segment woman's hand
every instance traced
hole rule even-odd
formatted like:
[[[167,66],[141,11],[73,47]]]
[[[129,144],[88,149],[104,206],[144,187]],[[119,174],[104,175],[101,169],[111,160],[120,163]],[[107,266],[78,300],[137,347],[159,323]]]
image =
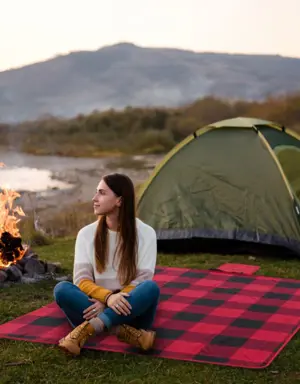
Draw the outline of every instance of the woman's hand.
[[[132,308],[128,301],[124,298],[130,296],[128,293],[122,292],[121,292],[114,294],[110,295],[107,301],[107,306],[114,310],[117,314],[126,316],[130,314]]]
[[[90,307],[86,308],[83,312],[83,317],[85,320],[89,320],[95,317],[99,314],[105,309],[105,305],[99,301],[95,299],[91,298],[93,299],[88,299],[95,304],[93,304]]]

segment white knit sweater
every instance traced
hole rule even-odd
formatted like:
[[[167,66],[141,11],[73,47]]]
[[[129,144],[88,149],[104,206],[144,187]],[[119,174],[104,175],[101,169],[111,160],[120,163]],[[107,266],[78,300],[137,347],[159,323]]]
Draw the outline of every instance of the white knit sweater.
[[[75,246],[75,254],[73,274],[73,281],[75,285],[79,285],[81,281],[87,279],[108,290],[112,291],[124,288],[120,283],[117,276],[117,270],[113,264],[113,258],[117,243],[117,233],[108,229],[109,237],[109,249],[108,260],[106,269],[103,273],[99,273],[96,268],[96,264],[94,244],[94,239],[98,223],[97,221],[82,228],[78,233]],[[154,274],[157,257],[157,249],[156,234],[154,229],[137,218],[136,220],[138,241],[137,272],[136,278],[129,285],[136,285],[142,281],[152,279]],[[114,261],[116,265],[117,254]]]

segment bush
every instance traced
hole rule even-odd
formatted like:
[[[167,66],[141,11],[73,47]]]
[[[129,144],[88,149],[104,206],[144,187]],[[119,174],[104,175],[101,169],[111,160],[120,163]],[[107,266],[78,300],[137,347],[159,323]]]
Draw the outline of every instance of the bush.
[[[167,151],[171,149],[175,144],[174,138],[173,137],[172,132],[168,131],[157,131],[152,129],[144,132],[145,133],[140,133],[134,137],[133,144],[133,148],[134,152],[146,153],[150,154],[151,153],[162,153]]]
[[[110,154],[138,154],[166,152],[176,144],[202,126],[224,119],[241,116],[253,117],[271,120],[295,129],[300,133],[300,93],[284,97],[269,98],[262,102],[250,102],[238,100],[233,102],[212,97],[206,97],[184,107],[170,109],[164,108],[137,108],[129,107],[121,111],[110,110],[103,112],[94,111],[93,113],[86,115],[81,114],[71,119],[63,119],[50,116],[44,116],[40,119],[24,122],[15,126],[0,124],[0,132],[3,136],[2,145],[6,146],[11,145],[14,149],[34,154],[47,155],[84,156],[95,157],[104,156]]]

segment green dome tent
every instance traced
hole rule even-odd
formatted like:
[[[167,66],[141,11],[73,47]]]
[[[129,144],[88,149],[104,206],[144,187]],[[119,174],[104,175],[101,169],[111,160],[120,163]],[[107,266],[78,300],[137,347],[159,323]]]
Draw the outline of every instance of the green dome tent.
[[[230,252],[282,252],[300,255],[300,206],[295,189],[298,185],[300,190],[300,143],[299,136],[284,127],[272,122],[249,118],[236,118],[218,122],[199,129],[173,148],[157,166],[150,177],[141,188],[137,208],[139,218],[155,228],[158,241],[158,249],[163,252],[191,252],[195,251]]]

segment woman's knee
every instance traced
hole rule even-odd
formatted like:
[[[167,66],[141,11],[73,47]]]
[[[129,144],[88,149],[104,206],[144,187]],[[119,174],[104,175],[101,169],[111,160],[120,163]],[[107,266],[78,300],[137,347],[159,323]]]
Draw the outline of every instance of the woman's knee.
[[[144,287],[142,288],[145,289],[149,295],[157,297],[160,295],[160,289],[158,285],[155,281],[151,280],[147,280],[140,284]]]
[[[70,289],[73,285],[71,282],[67,281],[62,281],[55,285],[53,292],[55,301],[59,301],[65,297],[69,293]]]

